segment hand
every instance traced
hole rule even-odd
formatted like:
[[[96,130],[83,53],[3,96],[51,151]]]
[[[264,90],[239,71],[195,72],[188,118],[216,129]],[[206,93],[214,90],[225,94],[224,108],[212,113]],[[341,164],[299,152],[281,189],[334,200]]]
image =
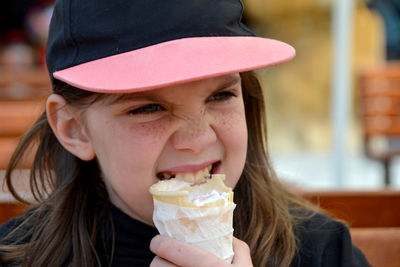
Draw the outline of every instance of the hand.
[[[157,235],[151,240],[150,247],[151,251],[157,255],[153,260],[150,267],[170,267],[174,266],[187,267],[203,267],[222,266],[220,267],[228,266],[249,267],[253,266],[251,261],[250,250],[246,243],[234,237],[233,240],[233,249],[235,254],[231,265],[211,253],[191,245],[175,239],[159,235]]]

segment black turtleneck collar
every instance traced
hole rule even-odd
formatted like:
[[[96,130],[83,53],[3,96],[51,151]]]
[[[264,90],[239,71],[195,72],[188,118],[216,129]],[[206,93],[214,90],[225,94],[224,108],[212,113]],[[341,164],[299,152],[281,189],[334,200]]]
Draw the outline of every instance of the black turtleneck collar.
[[[111,267],[138,266],[149,266],[155,255],[149,250],[150,240],[159,233],[155,228],[132,218],[114,206],[112,206],[111,211],[115,232],[115,244]],[[103,220],[100,233],[98,236],[97,246],[98,253],[103,266],[109,266],[112,248],[112,225],[109,220]]]

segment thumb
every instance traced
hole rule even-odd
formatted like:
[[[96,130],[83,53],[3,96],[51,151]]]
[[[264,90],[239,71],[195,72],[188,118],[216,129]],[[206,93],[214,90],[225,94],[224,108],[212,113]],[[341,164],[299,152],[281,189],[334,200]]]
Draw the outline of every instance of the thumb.
[[[233,266],[245,266],[249,267],[253,266],[251,258],[250,249],[248,245],[245,242],[233,237],[233,243],[234,257],[232,263]]]

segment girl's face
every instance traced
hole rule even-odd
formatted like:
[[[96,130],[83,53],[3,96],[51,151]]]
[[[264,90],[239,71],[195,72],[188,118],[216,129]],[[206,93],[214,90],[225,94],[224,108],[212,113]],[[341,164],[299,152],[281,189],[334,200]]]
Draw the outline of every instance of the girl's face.
[[[159,181],[164,174],[196,173],[210,166],[213,173],[226,173],[226,185],[232,187],[236,185],[244,167],[247,147],[247,132],[242,91],[239,73],[153,90],[122,95],[95,103],[84,112],[84,117],[89,141],[97,157],[110,198],[114,204],[132,217],[152,225],[153,202],[149,190],[150,186]]]

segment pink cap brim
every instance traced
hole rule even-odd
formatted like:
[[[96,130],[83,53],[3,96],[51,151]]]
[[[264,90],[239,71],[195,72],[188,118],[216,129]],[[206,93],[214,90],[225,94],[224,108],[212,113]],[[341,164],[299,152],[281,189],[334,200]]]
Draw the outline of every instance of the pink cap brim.
[[[222,75],[258,69],[281,63],[289,60],[295,56],[295,49],[286,43],[275,40],[257,37],[233,36],[235,37],[197,37],[178,39],[115,55],[81,64],[62,70],[53,73],[54,78],[76,87],[94,92],[115,93],[124,93],[149,90]]]

